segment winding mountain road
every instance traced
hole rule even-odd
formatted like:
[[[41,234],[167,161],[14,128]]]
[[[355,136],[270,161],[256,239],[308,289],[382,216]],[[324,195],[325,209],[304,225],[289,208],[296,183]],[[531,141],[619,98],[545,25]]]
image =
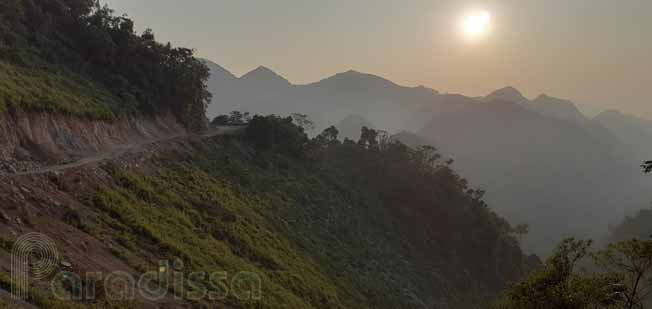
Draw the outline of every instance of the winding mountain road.
[[[245,128],[245,126],[221,126],[211,128],[202,134],[179,134],[167,136],[162,138],[147,140],[138,143],[119,145],[106,152],[95,154],[91,156],[84,157],[73,162],[62,164],[46,166],[32,170],[10,174],[0,175],[3,178],[12,178],[21,176],[36,175],[58,172],[66,170],[116,159],[128,154],[140,153],[146,151],[146,146],[158,143],[200,136],[198,137],[207,138],[223,135],[232,135]]]

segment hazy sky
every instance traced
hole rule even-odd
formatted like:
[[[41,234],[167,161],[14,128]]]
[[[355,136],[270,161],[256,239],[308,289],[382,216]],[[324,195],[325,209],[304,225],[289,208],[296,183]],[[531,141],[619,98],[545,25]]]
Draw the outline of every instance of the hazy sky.
[[[135,19],[138,29],[153,28],[158,40],[195,48],[199,56],[211,59],[239,76],[260,65],[268,66],[295,83],[313,82],[333,74],[351,69],[380,75],[401,84],[410,86],[425,85],[443,92],[460,93],[472,96],[482,95],[508,84],[517,87],[529,98],[542,93],[572,99],[591,115],[608,107],[652,118],[652,0],[493,0],[481,1],[447,0],[186,0],[107,0],[108,4],[120,14],[125,13]],[[484,40],[473,42],[464,39],[459,30],[459,21],[469,10],[486,10],[492,14],[492,29]]]

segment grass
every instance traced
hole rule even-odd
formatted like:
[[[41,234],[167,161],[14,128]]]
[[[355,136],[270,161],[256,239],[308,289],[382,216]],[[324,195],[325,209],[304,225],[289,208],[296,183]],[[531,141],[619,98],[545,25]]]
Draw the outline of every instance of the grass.
[[[139,308],[143,306],[134,301],[109,301],[107,300],[96,303],[90,303],[84,304],[61,300],[58,299],[40,290],[30,288],[27,302],[40,308],[49,309],[99,309],[103,308],[118,309]],[[0,272],[0,287],[6,291],[11,291],[15,283],[5,274]],[[3,303],[2,299],[0,299],[0,308],[4,308],[9,305]]]
[[[240,308],[416,308],[431,292],[430,273],[425,273],[403,254],[405,242],[393,228],[393,216],[384,208],[376,192],[370,192],[347,181],[347,177],[332,170],[322,170],[304,161],[283,157],[257,158],[249,162],[238,143],[227,143],[188,157],[169,157],[150,162],[151,174],[114,167],[107,167],[114,183],[99,190],[86,198],[88,206],[98,212],[99,224],[93,228],[96,237],[114,241],[122,246],[115,254],[137,269],[146,270],[156,269],[155,261],[150,259],[149,264],[142,265],[143,256],[151,256],[183,259],[186,271],[226,271],[231,274],[244,271],[260,274],[263,282],[263,298],[259,301],[243,301],[233,298],[226,298],[224,305]]]
[[[261,208],[270,207],[269,201],[245,198],[237,193],[230,184],[190,165],[182,164],[173,164],[162,169],[156,177],[143,176],[124,170],[111,170],[118,186],[98,191],[91,200],[92,206],[102,212],[100,221],[104,228],[100,235],[114,235],[118,243],[126,244],[125,249],[132,251],[122,254],[129,262],[129,256],[142,254],[139,250],[155,252],[157,256],[172,260],[179,258],[184,261],[186,271],[213,273],[225,271],[231,276],[244,271],[257,274],[262,279],[263,297],[261,301],[236,299],[232,293],[224,302],[228,306],[248,308],[345,308],[338,296],[338,290],[334,281],[325,274],[316,261],[306,254],[271,224],[260,212]],[[144,268],[156,267],[153,263]],[[132,266],[142,268],[142,264]]]
[[[225,137],[223,142],[202,144],[202,150],[193,153],[159,154],[137,168],[123,168],[116,165],[107,165],[108,179],[100,185],[78,192],[72,192],[86,207],[80,220],[91,235],[110,246],[113,254],[141,273],[158,269],[158,260],[183,261],[183,272],[228,273],[230,278],[242,271],[257,274],[262,282],[262,300],[241,300],[232,294],[216,303],[204,301],[191,302],[195,307],[216,306],[235,308],[423,308],[447,299],[451,308],[477,308],[476,298],[485,297],[482,279],[456,274],[475,264],[454,264],[449,256],[457,253],[448,248],[436,247],[426,256],[412,253],[413,240],[399,229],[395,213],[384,203],[380,192],[355,180],[350,171],[271,153],[251,157],[251,149],[241,142]],[[468,223],[478,225],[487,223],[488,219],[480,218]],[[210,287],[212,281],[201,277],[198,282]],[[451,227],[447,230],[454,236],[457,230],[465,227]],[[460,243],[457,250],[463,250],[468,244]]]
[[[0,111],[5,111],[10,105],[25,111],[50,112],[95,119],[109,120],[114,119],[118,101],[102,86],[74,74],[63,71],[59,71],[44,69],[29,68],[17,66],[4,61],[0,61]]]

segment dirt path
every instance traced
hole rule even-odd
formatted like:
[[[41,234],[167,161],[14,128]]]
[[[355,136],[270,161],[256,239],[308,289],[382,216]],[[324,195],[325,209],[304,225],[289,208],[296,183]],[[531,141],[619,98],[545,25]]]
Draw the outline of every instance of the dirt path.
[[[11,174],[0,175],[3,178],[10,178],[22,176],[43,174],[62,171],[87,165],[99,163],[119,158],[127,154],[139,153],[145,151],[146,146],[158,143],[180,139],[188,138],[192,136],[199,136],[205,138],[222,135],[229,135],[234,134],[245,127],[240,126],[223,126],[209,129],[206,133],[199,135],[180,134],[168,136],[163,138],[148,140],[139,143],[119,145],[109,151],[82,158],[74,162],[63,164],[47,166],[33,170]]]
[[[18,309],[37,309],[39,308],[35,306],[24,301],[15,299],[13,297],[9,292],[4,290],[0,288],[0,307],[4,308],[6,307],[2,307],[3,303],[7,308]]]

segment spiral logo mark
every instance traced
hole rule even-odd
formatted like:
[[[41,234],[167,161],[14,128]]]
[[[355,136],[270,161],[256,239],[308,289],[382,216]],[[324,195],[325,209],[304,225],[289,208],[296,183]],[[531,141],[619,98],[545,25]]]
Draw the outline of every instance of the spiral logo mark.
[[[56,272],[58,268],[59,254],[54,241],[45,235],[38,233],[29,233],[18,238],[14,244],[12,251],[11,266],[11,277],[14,284],[12,287],[12,293],[15,298],[24,300],[28,298],[29,284],[29,279],[40,280],[45,279]]]

